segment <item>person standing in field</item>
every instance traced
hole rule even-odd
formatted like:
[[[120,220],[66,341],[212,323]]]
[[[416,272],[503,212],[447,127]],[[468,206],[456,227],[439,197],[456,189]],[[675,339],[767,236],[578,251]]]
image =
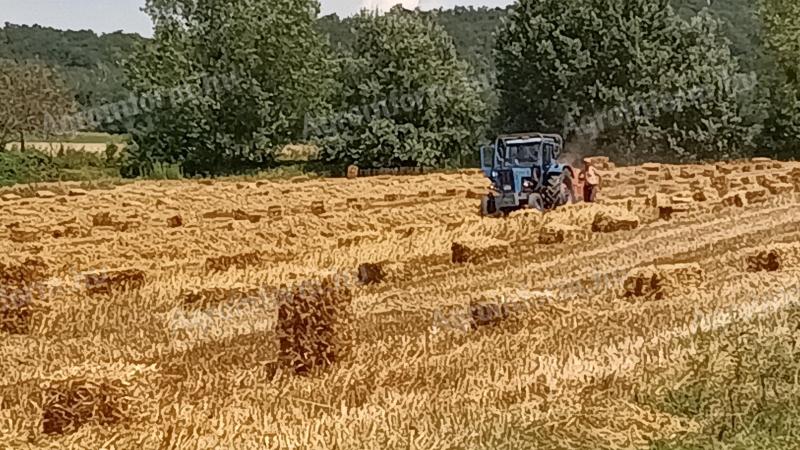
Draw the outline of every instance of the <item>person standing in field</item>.
[[[600,187],[602,181],[601,177],[588,158],[583,160],[584,168],[579,178],[583,181],[583,195],[584,201],[590,203],[595,202],[597,193]]]

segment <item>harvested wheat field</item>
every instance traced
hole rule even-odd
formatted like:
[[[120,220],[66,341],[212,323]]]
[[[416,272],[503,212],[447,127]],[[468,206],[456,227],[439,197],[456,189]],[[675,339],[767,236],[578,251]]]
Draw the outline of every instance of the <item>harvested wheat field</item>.
[[[751,430],[775,429],[782,439],[797,440],[798,416],[779,412],[800,410],[800,304],[800,165],[762,160],[691,166],[650,165],[603,170],[606,184],[596,205],[577,204],[544,214],[525,210],[500,219],[480,218],[476,197],[488,184],[477,172],[281,182],[191,181],[139,182],[107,190],[0,200],[0,288],[0,448],[295,449],[703,448],[720,442],[745,448],[770,437]]]

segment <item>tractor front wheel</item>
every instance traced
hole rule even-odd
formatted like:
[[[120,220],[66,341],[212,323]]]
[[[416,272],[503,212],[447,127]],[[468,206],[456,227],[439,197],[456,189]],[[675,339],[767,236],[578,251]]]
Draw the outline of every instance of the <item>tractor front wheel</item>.
[[[494,197],[486,195],[481,200],[480,212],[481,216],[488,217],[496,217],[500,215],[500,211],[497,209]]]

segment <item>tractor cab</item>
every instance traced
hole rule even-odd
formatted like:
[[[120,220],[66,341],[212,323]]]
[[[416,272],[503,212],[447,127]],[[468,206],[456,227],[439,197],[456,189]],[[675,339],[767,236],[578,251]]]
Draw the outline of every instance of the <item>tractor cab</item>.
[[[542,210],[551,209],[574,200],[574,194],[572,184],[572,169],[559,163],[558,159],[564,144],[563,138],[557,135],[536,133],[524,133],[499,136],[493,145],[481,147],[481,161],[482,171],[492,182],[493,191],[483,200],[481,211],[486,215],[493,215],[499,213],[507,213],[520,208],[531,207]]]

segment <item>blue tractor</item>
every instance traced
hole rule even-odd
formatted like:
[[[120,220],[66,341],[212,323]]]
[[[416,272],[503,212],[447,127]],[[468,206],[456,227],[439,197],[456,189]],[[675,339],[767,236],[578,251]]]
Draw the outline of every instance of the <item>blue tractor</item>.
[[[574,171],[572,167],[559,163],[558,159],[564,146],[564,140],[560,135],[537,133],[522,133],[499,136],[494,144],[481,148],[481,164],[483,172],[492,182],[492,191],[481,200],[481,214],[490,217],[508,214],[513,211],[525,208],[532,208],[542,211],[550,210],[575,201],[574,178]]]

